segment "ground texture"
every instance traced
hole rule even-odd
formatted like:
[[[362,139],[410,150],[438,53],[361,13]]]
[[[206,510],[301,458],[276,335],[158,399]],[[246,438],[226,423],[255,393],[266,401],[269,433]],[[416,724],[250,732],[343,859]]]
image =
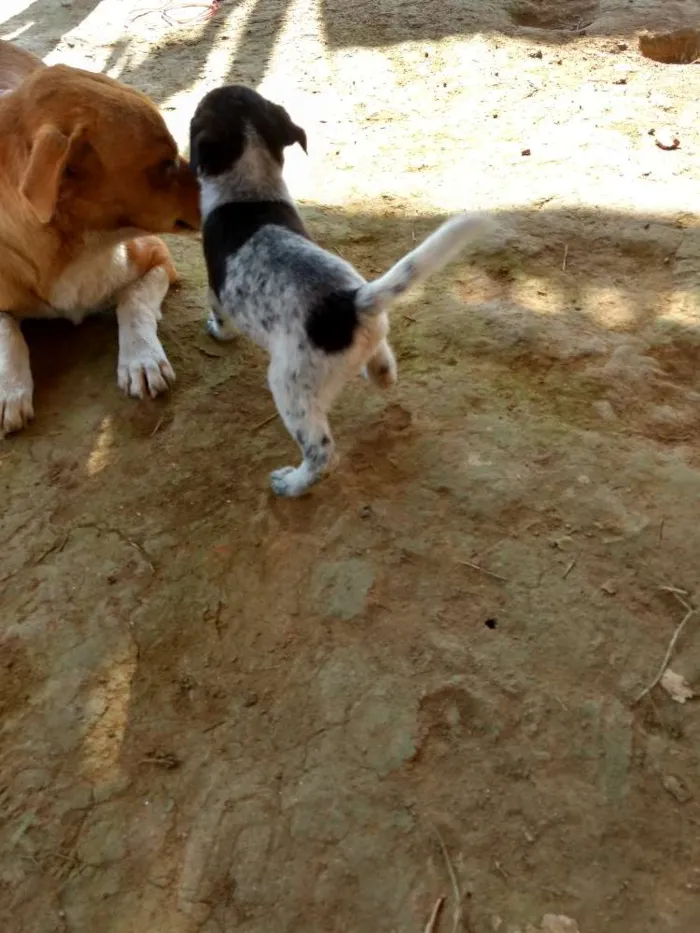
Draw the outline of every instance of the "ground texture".
[[[1,32],[48,59],[106,71],[153,94],[181,143],[194,105],[205,90],[228,79],[250,83],[284,103],[309,134],[309,155],[290,153],[288,179],[314,235],[372,277],[456,208],[497,210],[501,231],[396,311],[392,322],[402,381],[386,396],[359,382],[344,394],[333,420],[341,457],[338,470],[302,502],[273,500],[266,473],[297,456],[268,399],[263,355],[243,341],[217,347],[202,333],[203,268],[197,241],[173,242],[184,284],[166,300],[163,341],[180,378],[172,395],[156,403],[135,403],[118,395],[114,320],[30,328],[38,417],[31,430],[0,445],[0,927],[12,933],[420,933],[439,894],[448,896],[436,930],[474,933],[576,930],[586,933],[693,933],[700,923],[700,723],[696,704],[677,704],[659,687],[637,704],[700,587],[700,276],[698,64],[662,64],[640,56],[637,34],[696,24],[700,2],[661,0],[513,0],[314,0],[225,2],[206,20],[204,5],[124,0],[3,0]],[[700,617],[692,616],[677,643],[671,668],[700,686]]]

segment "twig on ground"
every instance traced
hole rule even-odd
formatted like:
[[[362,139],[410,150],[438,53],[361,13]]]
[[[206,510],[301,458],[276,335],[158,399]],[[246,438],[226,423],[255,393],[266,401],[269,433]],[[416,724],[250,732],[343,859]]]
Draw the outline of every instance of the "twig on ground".
[[[205,2],[195,2],[167,3],[162,7],[154,7],[137,11],[130,21],[131,25],[139,19],[152,14],[159,14],[164,22],[170,26],[198,24],[214,16],[219,10],[222,0],[205,0]],[[203,11],[194,16],[181,20],[173,17],[173,13],[186,9],[199,9]]]
[[[165,415],[162,415],[158,420],[155,426],[149,435],[151,437],[155,435],[160,428],[164,420]]]
[[[676,645],[689,619],[699,611],[690,605],[684,597],[688,595],[687,592],[671,586],[662,586],[660,590],[671,593],[676,598],[686,611],[683,618],[676,628],[670,641],[662,663],[655,678],[640,693],[633,701],[631,705],[635,706],[659,684],[666,670],[674,651]]]
[[[660,545],[661,544],[663,540],[664,526],[665,522],[665,518],[662,518],[659,527],[658,541]]]
[[[142,559],[150,569],[151,573],[155,574],[155,568],[152,562],[148,557],[142,546],[131,540],[127,538],[125,538],[128,544],[139,554]]]
[[[445,900],[445,896],[440,896],[436,901],[429,919],[425,928],[424,933],[434,933],[435,927],[440,911]]]
[[[199,345],[195,345],[195,349],[196,349],[202,354],[207,357],[219,359],[223,358],[223,353],[208,349],[207,347]]]
[[[568,565],[563,575],[563,579],[566,579],[570,573],[573,569],[576,563],[576,559],[573,559]]]
[[[202,729],[202,733],[205,734],[215,730],[222,726],[226,724],[227,720],[220,720]]]
[[[60,542],[56,541],[49,548],[42,552],[34,562],[35,566],[37,566],[42,563],[49,554],[56,552],[60,553],[64,548],[70,535],[70,528],[65,534]]]
[[[562,264],[562,272],[566,272],[566,267],[568,255],[568,244],[565,244],[564,250],[564,254]]]
[[[457,559],[457,563],[471,568],[488,576],[498,580],[501,582],[507,582],[506,578],[473,562],[462,559]]]
[[[669,585],[665,585],[658,588],[662,591],[670,593],[675,597],[686,611],[690,611],[693,607],[688,603],[686,598],[690,595],[687,590]]]
[[[251,433],[257,431],[271,422],[277,417],[277,412],[274,413],[255,425],[250,429]]]
[[[455,902],[453,909],[453,914],[452,933],[457,933],[461,922],[462,910],[462,900],[458,882],[455,871],[446,846],[441,834],[436,825],[431,824],[434,832],[438,840],[446,865],[452,886]]]

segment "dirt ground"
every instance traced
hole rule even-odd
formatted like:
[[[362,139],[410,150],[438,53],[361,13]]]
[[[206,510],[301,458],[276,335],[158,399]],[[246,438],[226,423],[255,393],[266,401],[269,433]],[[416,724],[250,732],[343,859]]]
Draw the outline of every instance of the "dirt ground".
[[[700,726],[697,703],[675,703],[659,686],[635,705],[700,590],[700,296],[699,65],[664,65],[640,57],[637,34],[697,23],[698,0],[512,0],[248,0],[225,3],[207,20],[202,5],[149,0],[3,0],[0,33],[47,58],[107,71],[153,95],[183,145],[192,107],[206,89],[228,80],[249,82],[285,104],[310,137],[309,157],[290,152],[287,177],[314,235],[372,276],[386,267],[451,210],[469,207],[497,210],[501,231],[393,313],[401,383],[387,395],[349,386],[332,418],[341,457],[337,471],[303,501],[274,501],[266,474],[297,456],[265,389],[265,359],[244,341],[220,348],[202,333],[203,266],[197,240],[172,242],[184,282],[166,301],[162,340],[180,378],[169,398],[144,404],[121,398],[116,387],[116,331],[113,319],[30,327],[38,417],[29,432],[0,443],[0,647],[0,927],[13,933],[421,933],[438,895],[448,897],[435,930],[474,933],[693,933],[700,924]],[[700,616],[689,616],[670,665],[700,689]]]

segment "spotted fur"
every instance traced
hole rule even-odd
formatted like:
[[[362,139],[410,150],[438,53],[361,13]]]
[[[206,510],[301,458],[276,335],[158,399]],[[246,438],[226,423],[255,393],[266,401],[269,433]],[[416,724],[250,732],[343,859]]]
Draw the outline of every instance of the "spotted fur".
[[[198,173],[203,221],[203,244],[209,279],[209,333],[223,341],[242,332],[270,353],[268,382],[282,420],[302,451],[303,463],[273,471],[270,485],[278,495],[301,496],[329,470],[335,449],[326,413],[347,380],[363,371],[377,386],[388,387],[396,381],[396,360],[387,339],[389,328],[387,309],[397,297],[453,259],[468,241],[483,232],[489,221],[480,215],[460,215],[450,219],[381,278],[369,283],[346,261],[312,242],[282,178],[283,148],[298,142],[306,150],[306,136],[284,110],[248,88],[230,85],[210,92],[200,103],[190,125],[192,162]]]

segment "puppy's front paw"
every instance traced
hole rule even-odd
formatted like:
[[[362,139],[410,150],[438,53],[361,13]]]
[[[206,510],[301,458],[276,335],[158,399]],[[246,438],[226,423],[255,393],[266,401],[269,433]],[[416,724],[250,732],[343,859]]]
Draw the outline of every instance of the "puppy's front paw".
[[[160,346],[156,347],[144,347],[137,351],[120,355],[118,367],[118,385],[125,394],[142,399],[148,394],[153,398],[167,391],[175,380],[175,373],[164,352]]]
[[[4,387],[0,380],[0,436],[19,431],[26,427],[34,417],[33,400],[33,387],[31,383],[27,385],[12,384]]]
[[[309,490],[310,485],[301,468],[296,468],[289,466],[273,471],[270,475],[270,484],[273,491],[276,495],[286,497],[299,497],[305,494]]]
[[[236,332],[225,320],[221,318],[211,310],[206,325],[209,335],[215,339],[222,342],[233,340],[236,336]]]

